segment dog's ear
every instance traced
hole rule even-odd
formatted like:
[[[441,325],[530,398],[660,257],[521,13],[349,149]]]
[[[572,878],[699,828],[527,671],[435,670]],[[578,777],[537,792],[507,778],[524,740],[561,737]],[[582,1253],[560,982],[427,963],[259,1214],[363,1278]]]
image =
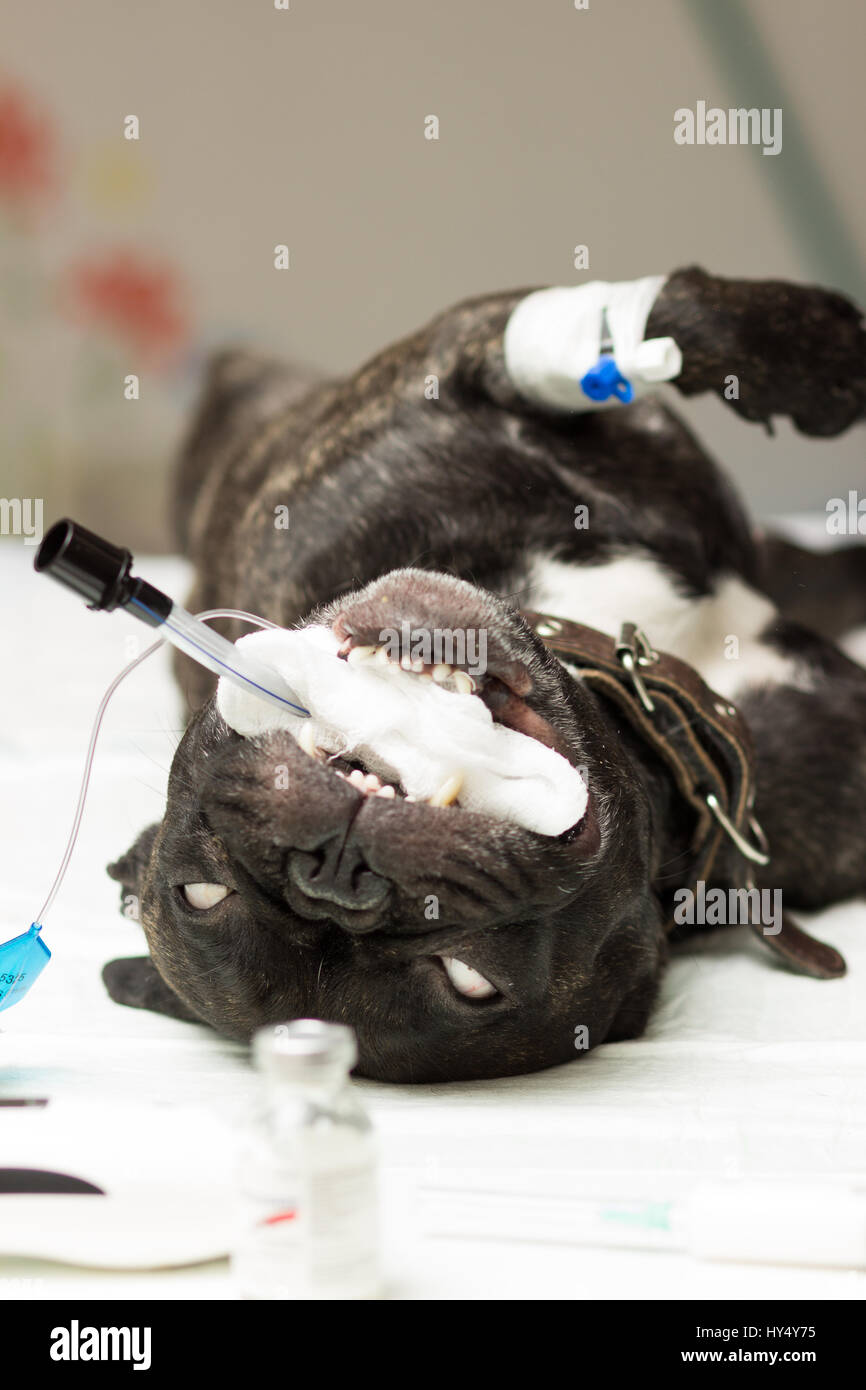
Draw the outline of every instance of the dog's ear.
[[[155,839],[160,827],[160,823],[154,823],[142,831],[128,851],[117,860],[107,866],[107,872],[110,877],[121,884],[121,907],[124,915],[138,919],[137,905],[140,899],[143,876],[150,859]]]
[[[102,978],[111,999],[121,1005],[157,1012],[182,1021],[202,1022],[163,980],[150,957],[113,959],[103,967]]]
[[[192,511],[205,480],[240,448],[246,448],[268,421],[301,399],[320,378],[320,374],[314,370],[240,348],[222,351],[209,359],[197,407],[187,434],[181,446],[174,478],[173,521],[179,548],[183,554],[188,553],[188,532]]]

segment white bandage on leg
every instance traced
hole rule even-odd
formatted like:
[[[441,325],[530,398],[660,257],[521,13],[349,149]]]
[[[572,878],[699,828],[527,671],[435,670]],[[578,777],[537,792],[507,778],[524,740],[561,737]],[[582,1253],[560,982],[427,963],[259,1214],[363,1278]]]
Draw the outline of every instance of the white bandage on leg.
[[[635,396],[679,374],[683,357],[673,337],[643,339],[649,312],[667,278],[660,276],[618,283],[595,281],[580,286],[543,289],[524,298],[511,313],[504,336],[505,367],[512,382],[522,395],[554,408],[572,411],[598,409],[617,404],[631,393],[625,389],[604,399],[593,399],[582,382],[606,355]],[[603,346],[605,319],[611,342]]]

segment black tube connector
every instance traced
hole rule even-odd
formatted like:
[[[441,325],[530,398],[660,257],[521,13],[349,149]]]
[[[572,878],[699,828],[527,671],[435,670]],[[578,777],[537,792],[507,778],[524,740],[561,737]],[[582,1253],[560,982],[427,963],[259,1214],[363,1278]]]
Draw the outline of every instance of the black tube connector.
[[[131,574],[133,558],[129,550],[119,548],[70,519],[63,519],[51,527],[44,537],[34,560],[35,571],[47,574],[88,601],[88,607],[94,610],[111,612],[120,606],[152,627],[159,626],[168,616],[173,605],[172,600],[153,586]]]

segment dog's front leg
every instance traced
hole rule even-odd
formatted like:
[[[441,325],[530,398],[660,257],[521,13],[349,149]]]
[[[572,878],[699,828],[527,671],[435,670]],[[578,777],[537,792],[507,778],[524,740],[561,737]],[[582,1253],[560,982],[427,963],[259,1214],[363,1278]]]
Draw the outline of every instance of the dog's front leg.
[[[466,303],[443,321],[462,351],[461,372],[499,403],[518,413],[529,406],[559,415],[598,409],[621,409],[631,390],[652,390],[653,381],[667,380],[686,396],[712,391],[747,420],[768,423],[773,415],[788,415],[802,433],[832,436],[866,417],[866,333],[861,312],[842,295],[820,288],[783,282],[724,279],[692,266],[661,277],[610,285],[595,282],[551,291],[528,291]],[[593,400],[585,389],[586,375],[608,350],[626,378],[613,394]],[[670,365],[672,340],[682,362]]]

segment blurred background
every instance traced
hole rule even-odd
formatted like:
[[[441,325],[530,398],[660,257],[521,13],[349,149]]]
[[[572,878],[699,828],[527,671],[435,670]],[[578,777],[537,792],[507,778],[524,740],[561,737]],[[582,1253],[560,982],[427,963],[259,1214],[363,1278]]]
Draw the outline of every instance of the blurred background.
[[[0,493],[44,499],[45,525],[66,512],[138,551],[170,548],[166,480],[208,353],[220,345],[243,342],[341,374],[461,296],[512,286],[631,278],[696,262],[723,274],[823,282],[864,301],[863,63],[866,8],[857,0],[589,0],[579,9],[573,0],[291,0],[287,10],[262,0],[4,0],[0,85]],[[804,440],[781,422],[775,440],[733,418],[715,400],[689,405],[686,412],[760,515],[824,508],[826,499],[866,483],[865,432],[825,444]],[[674,110],[714,105],[783,108],[783,152],[770,158],[757,146],[679,146],[673,141]],[[140,399],[124,399],[124,377],[139,375]],[[289,246],[290,269],[274,269],[274,246]],[[589,268],[574,269],[576,245],[588,247]],[[138,117],[139,139],[123,137],[128,116]],[[439,118],[439,139],[424,138],[428,116]]]

